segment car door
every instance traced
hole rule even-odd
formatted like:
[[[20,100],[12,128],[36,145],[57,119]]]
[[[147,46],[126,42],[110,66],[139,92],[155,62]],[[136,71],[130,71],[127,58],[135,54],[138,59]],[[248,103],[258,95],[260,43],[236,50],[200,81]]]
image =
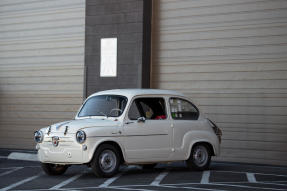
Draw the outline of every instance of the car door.
[[[171,119],[172,117],[173,135],[172,140],[173,140],[172,144],[172,148],[174,151],[173,155],[170,157],[174,160],[182,160],[186,155],[188,151],[188,147],[190,143],[185,142],[184,140],[187,133],[197,131],[201,129],[201,121],[198,120],[199,116],[199,111],[197,107],[189,101],[185,99],[176,97],[171,97],[169,100]]]
[[[166,100],[162,97],[138,97],[133,99],[130,105],[126,118],[124,125],[124,142],[126,155],[129,162],[139,162],[143,161],[147,162],[158,161],[163,161],[167,159],[171,153],[171,121],[167,119]]]

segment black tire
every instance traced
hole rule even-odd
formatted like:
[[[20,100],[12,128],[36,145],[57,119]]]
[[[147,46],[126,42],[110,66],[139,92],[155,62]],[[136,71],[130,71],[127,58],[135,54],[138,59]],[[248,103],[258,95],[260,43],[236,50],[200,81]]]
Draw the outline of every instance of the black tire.
[[[48,163],[43,163],[41,164],[42,168],[47,175],[52,175],[52,176],[56,175],[60,175],[64,174],[69,166],[67,165],[60,165]]]
[[[107,144],[103,144],[97,149],[95,153],[91,163],[91,167],[93,170],[93,171],[97,177],[104,177],[106,178],[114,176],[118,171],[120,163],[120,156],[119,152],[114,146]]]
[[[144,170],[151,169],[153,169],[157,164],[158,163],[154,163],[150,164],[143,164],[142,167]]]
[[[210,164],[211,158],[211,152],[209,148],[206,144],[198,144],[194,146],[193,147],[190,156],[186,161],[187,166],[195,170],[201,171],[206,170],[208,169]]]

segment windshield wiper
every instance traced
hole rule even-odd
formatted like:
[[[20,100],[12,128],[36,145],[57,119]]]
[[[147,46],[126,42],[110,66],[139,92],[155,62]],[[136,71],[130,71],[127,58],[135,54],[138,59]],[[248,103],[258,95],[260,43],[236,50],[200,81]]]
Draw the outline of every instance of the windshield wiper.
[[[103,114],[107,119],[108,117],[108,115],[103,112],[99,111],[97,111],[101,114]]]
[[[99,111],[95,111],[100,114],[102,115],[91,115],[79,116],[81,117],[85,117],[92,118],[96,116],[105,116],[107,119],[109,116],[103,112]]]

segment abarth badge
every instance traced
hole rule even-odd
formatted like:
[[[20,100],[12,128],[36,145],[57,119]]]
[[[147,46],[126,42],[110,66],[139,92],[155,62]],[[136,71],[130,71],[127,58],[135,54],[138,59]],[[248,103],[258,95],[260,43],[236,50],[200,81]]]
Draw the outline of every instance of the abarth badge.
[[[52,142],[53,146],[57,147],[59,143],[59,137],[57,136],[53,136],[52,138]]]

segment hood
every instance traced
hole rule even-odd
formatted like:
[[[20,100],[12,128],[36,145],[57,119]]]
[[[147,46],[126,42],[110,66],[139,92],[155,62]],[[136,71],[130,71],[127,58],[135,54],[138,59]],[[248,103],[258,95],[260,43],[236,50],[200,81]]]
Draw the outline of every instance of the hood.
[[[75,133],[80,129],[91,127],[96,127],[119,126],[120,124],[120,122],[107,119],[75,119],[77,120],[66,121],[58,123],[51,125],[51,132],[62,132],[64,133],[67,126],[67,133]]]

